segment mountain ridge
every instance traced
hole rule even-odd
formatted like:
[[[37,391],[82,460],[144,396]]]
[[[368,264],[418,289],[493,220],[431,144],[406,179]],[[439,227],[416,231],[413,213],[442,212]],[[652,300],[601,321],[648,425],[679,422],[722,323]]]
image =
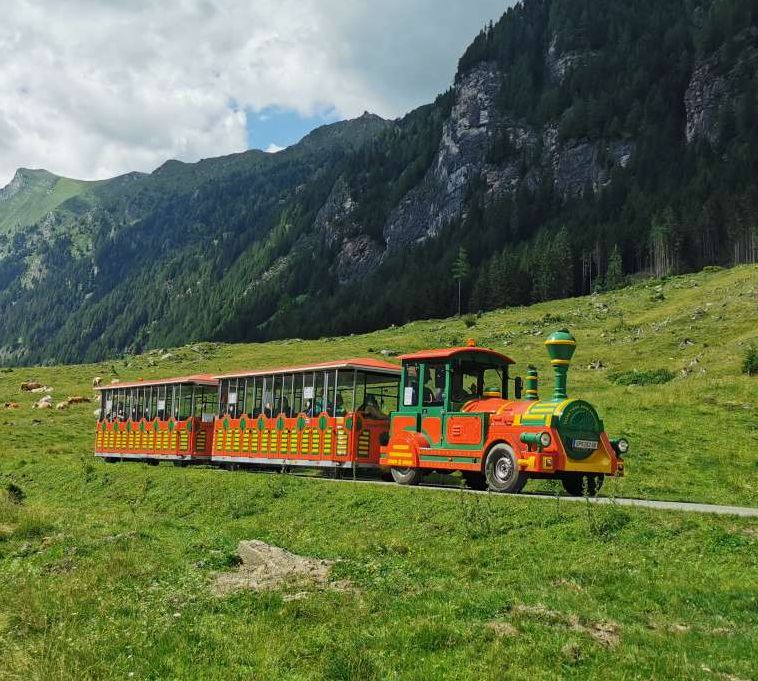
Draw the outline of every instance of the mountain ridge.
[[[450,271],[463,247],[473,271],[462,283],[463,307],[474,310],[522,304],[616,286],[629,274],[663,275],[717,265],[758,261],[758,194],[749,179],[756,175],[758,65],[758,4],[753,0],[645,0],[633,7],[618,0],[525,0],[481,32],[461,58],[452,90],[394,122],[370,115],[320,128],[277,155],[254,150],[191,164],[169,161],[150,175],[118,178],[71,197],[15,239],[0,239],[0,363],[81,361],[124,352],[203,339],[235,341],[359,332],[420,317],[443,316],[454,308],[457,288]]]

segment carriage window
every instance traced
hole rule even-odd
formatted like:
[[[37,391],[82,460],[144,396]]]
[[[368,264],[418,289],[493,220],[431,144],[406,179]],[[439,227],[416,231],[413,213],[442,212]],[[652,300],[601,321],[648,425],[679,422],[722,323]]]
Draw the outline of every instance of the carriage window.
[[[335,406],[336,381],[337,377],[336,371],[324,371],[324,381],[325,385],[324,392],[324,411],[328,413],[330,416],[334,416]]]
[[[309,373],[304,375],[303,392],[303,403],[302,410],[306,415],[311,416],[315,413],[314,405],[316,390],[316,373]]]
[[[369,418],[382,419],[388,418],[390,413],[397,410],[398,402],[398,377],[381,374],[372,374],[359,372],[356,394],[357,409]]]
[[[168,386],[159,386],[156,388],[155,403],[155,418],[159,420],[165,420],[166,416],[166,394],[168,390]]]
[[[326,409],[325,400],[325,372],[317,372],[315,378],[315,396],[312,408],[311,416],[316,416]]]
[[[253,416],[256,378],[252,377],[245,379],[245,388],[244,392],[245,396],[244,402],[241,406],[242,412],[251,417]]]
[[[123,392],[123,411],[121,419],[125,421],[129,419],[131,414],[133,401],[132,398],[133,390],[129,389],[125,389]]]
[[[279,414],[282,400],[283,384],[283,378],[280,374],[273,377],[273,393],[270,408],[271,416],[275,416]]]
[[[186,420],[192,415],[192,386],[182,385],[184,386],[180,386],[180,396],[178,402],[178,420]]]
[[[100,420],[111,420],[112,416],[112,391],[106,390],[101,392],[101,407]]]
[[[293,378],[294,380],[292,398],[291,411],[293,416],[299,413],[303,412],[303,390],[304,376],[301,374],[295,374]]]
[[[145,388],[140,388],[135,392],[137,393],[136,406],[134,410],[133,418],[136,420],[140,420],[144,417],[145,409]]]
[[[271,375],[264,378],[262,396],[262,414],[267,418],[271,418],[273,415],[274,389],[274,379]]]
[[[339,371],[337,377],[335,405],[335,416],[345,416],[347,413],[355,411],[356,385],[356,371],[352,369]]]
[[[203,420],[203,422],[207,422],[213,418],[216,404],[216,391],[211,388],[200,386],[195,387],[194,402],[194,416]]]
[[[291,375],[284,375],[282,378],[282,392],[281,401],[278,406],[278,412],[283,414],[288,417],[292,416],[291,406],[294,377]]]
[[[417,406],[419,394],[419,363],[410,363],[405,365],[405,374],[403,398],[403,406]]]

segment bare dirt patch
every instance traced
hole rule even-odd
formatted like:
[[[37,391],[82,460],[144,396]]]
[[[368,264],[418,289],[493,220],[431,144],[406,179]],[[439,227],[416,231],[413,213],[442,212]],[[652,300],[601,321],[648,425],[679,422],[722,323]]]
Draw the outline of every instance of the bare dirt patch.
[[[582,622],[579,617],[573,614],[567,614],[552,610],[541,604],[534,605],[516,605],[511,609],[514,614],[533,618],[553,626],[564,627],[572,631],[589,635],[597,643],[608,648],[615,647],[619,641],[619,625],[610,621],[596,621]]]
[[[347,591],[352,587],[348,581],[331,581],[330,576],[334,561],[297,555],[286,550],[258,540],[240,541],[237,551],[241,564],[237,570],[217,575],[212,588],[214,593],[219,596],[245,589],[260,591],[287,590],[295,592],[285,596],[285,600],[296,600],[307,596],[306,589]]]
[[[514,637],[519,635],[518,630],[511,624],[507,622],[495,621],[489,621],[486,626],[494,632],[499,637]]]

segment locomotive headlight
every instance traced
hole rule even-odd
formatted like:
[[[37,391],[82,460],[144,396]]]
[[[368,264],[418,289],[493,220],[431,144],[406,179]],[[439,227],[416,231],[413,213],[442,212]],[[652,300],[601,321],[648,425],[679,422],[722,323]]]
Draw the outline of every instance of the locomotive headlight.
[[[614,448],[619,454],[624,455],[628,452],[629,448],[629,444],[627,440],[622,438],[612,440],[612,444]]]
[[[537,433],[531,432],[526,432],[521,434],[520,438],[522,442],[542,448],[548,447],[552,443],[552,438],[548,432],[541,432]]]

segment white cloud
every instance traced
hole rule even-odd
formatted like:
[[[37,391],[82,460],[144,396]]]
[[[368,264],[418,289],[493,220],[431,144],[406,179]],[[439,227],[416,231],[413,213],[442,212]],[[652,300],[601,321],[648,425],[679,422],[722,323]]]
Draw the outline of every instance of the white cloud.
[[[280,146],[274,143],[271,143],[265,150],[266,153],[269,153],[274,154],[285,149],[285,147]]]
[[[479,28],[513,3],[505,0],[382,0],[160,0],[66,0],[14,0],[3,8],[0,40],[0,187],[10,179],[16,167],[43,167],[60,174],[90,179],[101,178],[132,170],[151,170],[170,157],[189,161],[244,150],[247,145],[247,111],[259,111],[268,107],[292,108],[304,115],[330,110],[348,118],[367,110],[393,117],[431,99],[450,83],[457,58]]]

